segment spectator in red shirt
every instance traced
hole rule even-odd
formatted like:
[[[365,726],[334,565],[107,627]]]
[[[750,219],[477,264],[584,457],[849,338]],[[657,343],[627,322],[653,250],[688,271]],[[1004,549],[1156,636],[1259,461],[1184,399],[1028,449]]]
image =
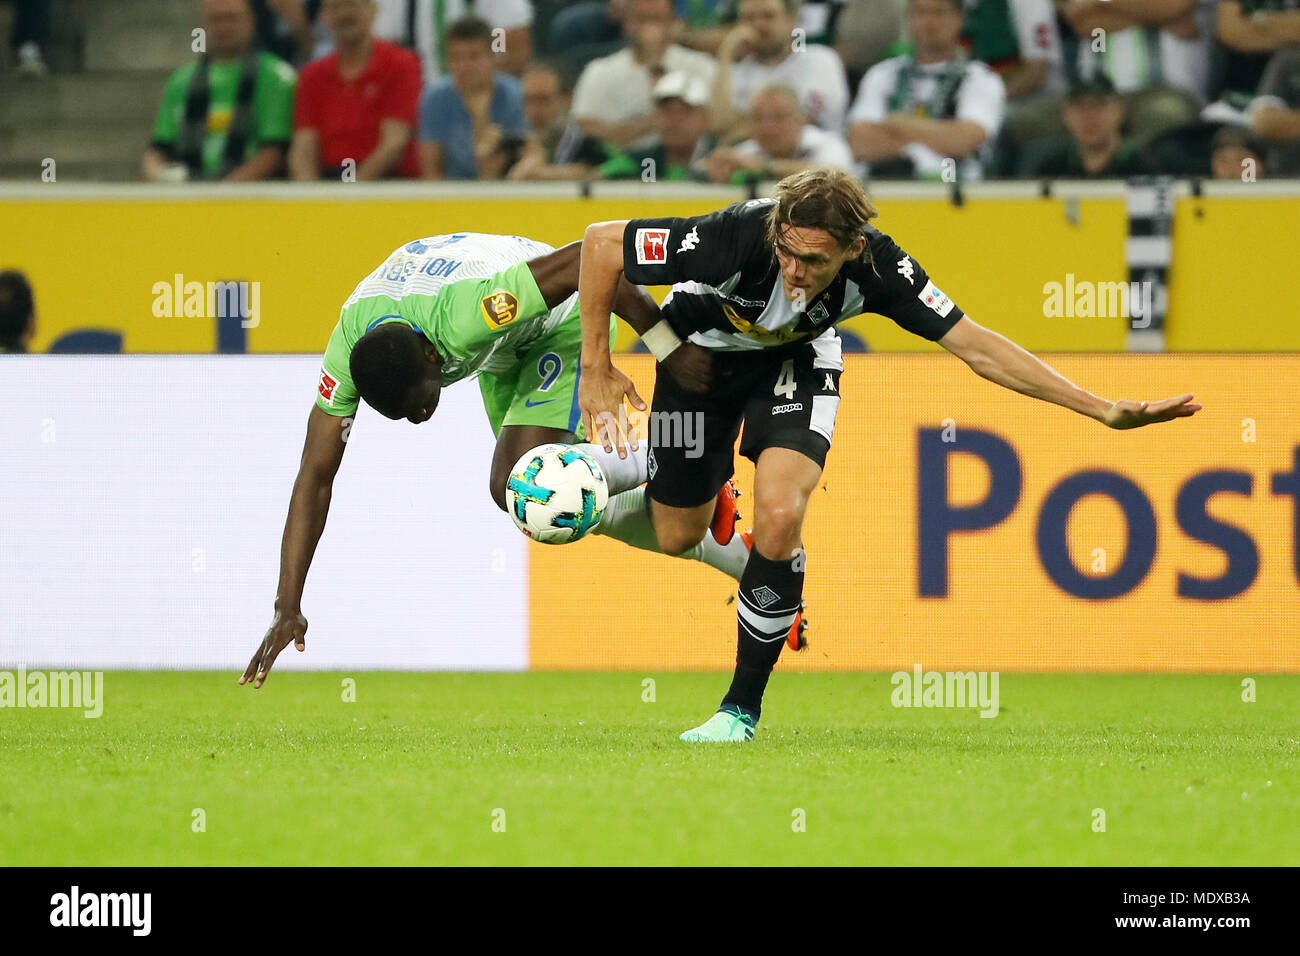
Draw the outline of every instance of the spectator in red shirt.
[[[322,21],[335,39],[335,52],[305,65],[300,73],[295,110],[295,129],[289,160],[291,177],[300,181],[339,177],[361,181],[395,177],[418,177],[419,169],[413,133],[420,91],[420,63],[413,53],[370,35],[377,8],[372,0],[323,0]]]

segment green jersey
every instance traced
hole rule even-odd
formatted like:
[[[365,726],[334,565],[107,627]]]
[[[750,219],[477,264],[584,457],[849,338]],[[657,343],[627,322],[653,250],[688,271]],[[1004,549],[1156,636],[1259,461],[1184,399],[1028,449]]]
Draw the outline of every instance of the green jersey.
[[[293,107],[296,73],[290,65],[268,53],[262,53],[252,102],[253,126],[244,151],[246,161],[268,144],[290,144],[293,132]],[[205,177],[216,177],[222,169],[227,132],[234,118],[243,63],[239,62],[211,64],[209,70],[209,91],[206,133],[202,148],[202,169]],[[191,63],[176,71],[167,82],[156,120],[153,141],[158,146],[174,147],[178,144],[185,119],[189,89],[198,64]]]
[[[642,178],[648,170],[651,174],[651,178],[664,181],[688,181],[703,178],[695,174],[690,166],[670,163],[667,158],[666,151],[660,142],[638,151],[616,153],[598,166],[597,171],[600,178],[615,180]]]
[[[442,384],[451,384],[477,373],[486,380],[513,382],[522,361],[541,343],[549,342],[566,320],[578,336],[561,357],[567,366],[574,366],[580,337],[576,293],[554,309],[548,308],[526,261],[554,251],[549,245],[522,237],[457,232],[413,241],[396,250],[360,283],[345,302],[326,349],[316,399],[317,407],[334,416],[351,416],[358,410],[359,398],[350,373],[350,352],[364,333],[384,322],[402,322],[418,330],[436,349],[442,361]],[[570,408],[567,402],[562,406],[566,422]],[[494,429],[500,424],[490,407]]]

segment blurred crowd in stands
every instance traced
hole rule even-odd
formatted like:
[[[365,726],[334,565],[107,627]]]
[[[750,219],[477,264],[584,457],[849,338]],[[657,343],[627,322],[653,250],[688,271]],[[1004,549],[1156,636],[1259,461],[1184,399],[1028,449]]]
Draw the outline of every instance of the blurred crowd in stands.
[[[536,5],[525,0],[208,0],[200,5],[207,51],[168,80],[142,171],[151,180],[372,179],[537,180],[626,179],[740,183],[776,178],[811,165],[838,165],[869,179],[1122,178],[1154,174],[1242,179],[1300,175],[1300,0],[622,0]],[[18,0],[17,67],[33,76],[42,73],[40,42],[49,17],[42,0]]]

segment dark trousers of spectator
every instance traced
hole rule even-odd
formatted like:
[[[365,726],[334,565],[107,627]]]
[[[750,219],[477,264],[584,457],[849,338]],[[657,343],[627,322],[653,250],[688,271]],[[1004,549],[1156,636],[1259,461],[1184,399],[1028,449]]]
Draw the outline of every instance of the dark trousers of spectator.
[[[11,0],[15,7],[15,20],[11,46],[16,50],[28,42],[36,43],[44,53],[48,49],[52,18],[52,0]]]

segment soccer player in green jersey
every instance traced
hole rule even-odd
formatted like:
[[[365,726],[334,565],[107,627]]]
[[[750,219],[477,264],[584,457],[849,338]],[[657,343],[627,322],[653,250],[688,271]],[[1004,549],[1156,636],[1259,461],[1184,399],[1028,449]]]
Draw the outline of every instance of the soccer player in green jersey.
[[[302,652],[307,624],[300,606],[306,575],[326,521],[334,477],[342,459],[351,423],[362,399],[387,418],[423,423],[434,414],[442,387],[476,375],[490,424],[497,439],[488,482],[493,499],[504,511],[506,486],[512,466],[528,450],[550,442],[573,443],[584,431],[576,396],[582,331],[577,293],[581,242],[558,249],[523,237],[460,233],[415,240],[396,250],[352,291],[328,342],[282,540],[280,575],[272,623],[239,682],[261,686],[278,654],[291,642]],[[595,444],[579,445],[604,471],[611,497],[596,531],[646,550],[661,552],[640,486],[648,479],[645,444],[626,459]],[[705,562],[739,580],[749,556],[742,536],[733,534],[735,513],[727,487],[712,534],[681,556]],[[624,280],[615,295],[613,307],[640,334],[660,322],[659,308],[648,294]],[[708,388],[711,363],[706,350],[678,350],[663,365],[685,389],[701,392]]]

